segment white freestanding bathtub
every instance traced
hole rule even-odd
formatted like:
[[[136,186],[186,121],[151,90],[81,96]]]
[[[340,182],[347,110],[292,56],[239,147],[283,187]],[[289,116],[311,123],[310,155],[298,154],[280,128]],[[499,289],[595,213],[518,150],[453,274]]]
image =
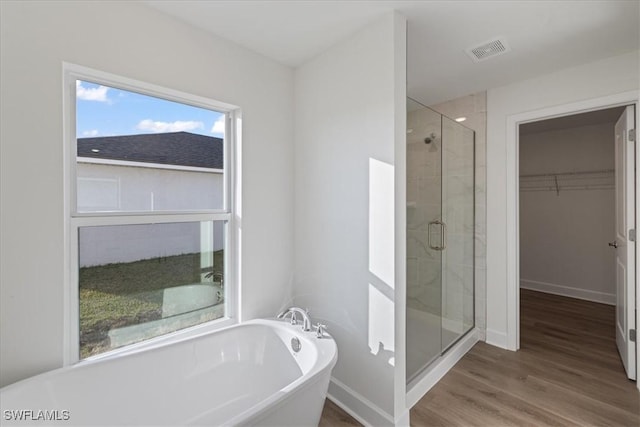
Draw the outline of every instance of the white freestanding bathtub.
[[[154,346],[54,370],[19,382],[0,389],[1,425],[117,426],[121,425],[154,426],[164,425],[245,426],[318,426],[332,370],[337,360],[337,347],[329,334],[318,340],[315,332],[303,332],[301,326],[275,320],[254,320],[248,322],[163,345]],[[301,345],[297,353],[292,348],[292,341],[297,339]]]

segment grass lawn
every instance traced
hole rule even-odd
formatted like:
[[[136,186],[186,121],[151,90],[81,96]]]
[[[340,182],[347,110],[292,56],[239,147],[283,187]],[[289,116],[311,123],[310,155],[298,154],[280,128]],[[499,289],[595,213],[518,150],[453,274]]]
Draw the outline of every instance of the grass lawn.
[[[165,288],[201,282],[201,274],[210,270],[201,271],[199,253],[181,255],[157,258],[132,262],[80,268],[79,275],[80,309],[80,357],[84,358],[110,349],[108,333],[110,329],[143,323],[162,318],[163,292]],[[214,271],[223,271],[223,251],[216,251],[214,255]]]

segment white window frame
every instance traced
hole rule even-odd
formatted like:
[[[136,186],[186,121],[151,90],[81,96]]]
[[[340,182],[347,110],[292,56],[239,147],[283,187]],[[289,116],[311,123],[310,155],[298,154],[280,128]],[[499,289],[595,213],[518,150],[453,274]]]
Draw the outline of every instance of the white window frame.
[[[237,158],[240,136],[241,110],[236,106],[121,76],[69,63],[63,62],[63,114],[64,194],[65,223],[64,227],[65,243],[64,344],[63,362],[65,366],[73,364],[112,356],[151,345],[157,345],[209,330],[217,329],[238,323],[239,311],[239,265],[237,251],[237,215],[239,211],[238,194],[239,187],[236,183]],[[226,123],[223,152],[224,188],[223,209],[184,211],[116,212],[77,212],[77,187],[76,164],[77,160],[76,109],[76,80],[81,80],[207,109],[226,114]],[[81,360],[79,340],[79,261],[78,232],[80,227],[93,226],[210,221],[226,220],[224,261],[225,275],[225,316],[221,318],[95,355]]]

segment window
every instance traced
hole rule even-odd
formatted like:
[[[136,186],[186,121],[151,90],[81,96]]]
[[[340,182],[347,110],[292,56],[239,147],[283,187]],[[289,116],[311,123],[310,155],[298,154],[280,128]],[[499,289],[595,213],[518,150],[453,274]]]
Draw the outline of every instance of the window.
[[[72,65],[65,64],[65,85],[68,95],[65,107],[68,154],[67,182],[70,190],[68,203],[69,257],[69,363],[211,321],[226,324],[233,322],[235,289],[232,279],[232,191],[233,123],[237,112],[232,106]]]

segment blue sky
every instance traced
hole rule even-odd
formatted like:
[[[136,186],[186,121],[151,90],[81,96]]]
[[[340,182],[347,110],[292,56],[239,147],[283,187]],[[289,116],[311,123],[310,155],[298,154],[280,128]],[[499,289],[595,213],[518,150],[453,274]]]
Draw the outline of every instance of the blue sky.
[[[76,134],[78,138],[89,137],[127,135],[146,133],[161,133],[183,131],[210,136],[223,137],[224,131],[224,115],[218,112],[169,101],[132,92],[95,84],[89,82],[76,80]]]

